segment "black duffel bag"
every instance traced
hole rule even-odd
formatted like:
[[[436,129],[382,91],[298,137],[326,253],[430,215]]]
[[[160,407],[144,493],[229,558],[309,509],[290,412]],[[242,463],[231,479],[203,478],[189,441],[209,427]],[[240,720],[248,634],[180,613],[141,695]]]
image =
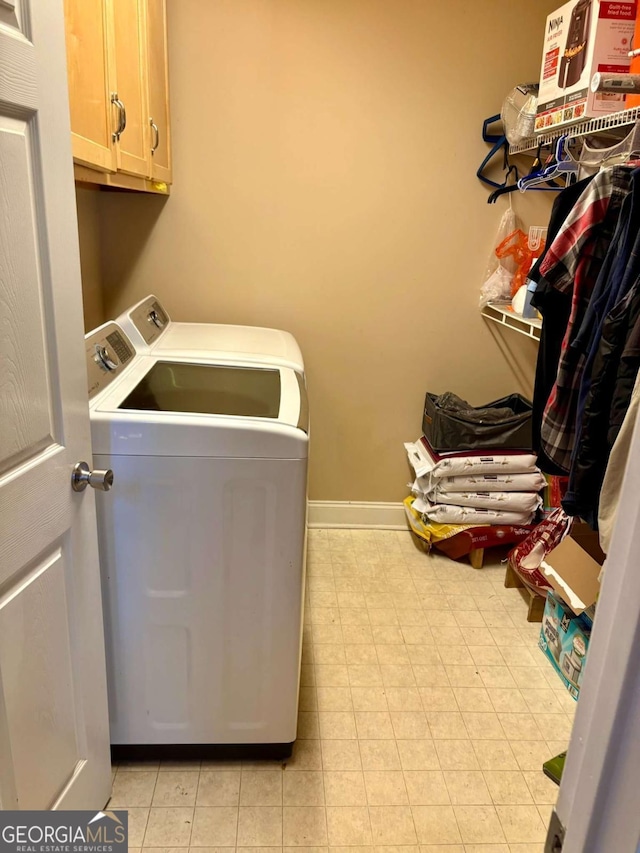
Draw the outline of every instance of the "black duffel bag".
[[[513,394],[479,407],[473,407],[450,391],[442,395],[426,394],[423,422],[423,432],[432,448],[438,451],[519,449],[530,451],[532,446],[531,418],[533,405],[520,394]]]

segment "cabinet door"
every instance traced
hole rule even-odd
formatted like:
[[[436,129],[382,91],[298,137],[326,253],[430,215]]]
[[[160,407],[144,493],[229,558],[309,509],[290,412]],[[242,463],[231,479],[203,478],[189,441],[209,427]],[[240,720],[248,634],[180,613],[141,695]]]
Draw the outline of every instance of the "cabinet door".
[[[119,171],[144,177],[149,174],[150,151],[150,132],[147,99],[146,26],[146,0],[111,0],[113,5],[114,25],[114,46],[117,94],[126,112],[126,123],[117,143],[117,165]]]
[[[168,71],[168,62],[165,0],[147,0],[148,83],[149,87],[149,122],[151,134],[150,145],[152,154],[150,176],[155,181],[171,182],[171,152]]]
[[[113,63],[109,53],[111,22],[110,0],[64,0],[67,55],[67,67],[72,137],[72,152],[76,162],[105,171],[116,171],[116,152],[112,134],[115,129],[114,108],[111,103]]]

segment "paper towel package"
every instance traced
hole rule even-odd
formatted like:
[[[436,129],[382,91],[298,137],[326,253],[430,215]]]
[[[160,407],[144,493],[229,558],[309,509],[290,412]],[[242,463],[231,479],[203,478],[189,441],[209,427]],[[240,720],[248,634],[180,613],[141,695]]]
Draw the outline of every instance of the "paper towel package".
[[[553,592],[548,592],[540,633],[539,646],[549,660],[574,699],[578,698],[584,672],[592,624],[584,614],[576,615],[561,598]]]
[[[539,642],[539,646],[549,659],[572,696],[577,700],[583,676],[592,625],[590,614],[597,599],[600,585],[599,578],[604,557],[598,542],[598,536],[583,523],[575,522],[571,532],[547,557],[539,569],[554,588],[547,595]]]

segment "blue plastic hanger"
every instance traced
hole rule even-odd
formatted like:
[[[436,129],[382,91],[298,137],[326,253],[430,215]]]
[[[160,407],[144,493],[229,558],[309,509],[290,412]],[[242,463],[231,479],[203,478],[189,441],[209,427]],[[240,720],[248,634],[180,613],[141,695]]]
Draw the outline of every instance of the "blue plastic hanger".
[[[518,188],[523,192],[530,190],[558,192],[563,189],[562,185],[543,187],[539,185],[552,182],[554,178],[577,173],[578,164],[571,156],[566,147],[567,135],[558,138],[555,149],[553,162],[542,169],[521,178],[518,182]]]

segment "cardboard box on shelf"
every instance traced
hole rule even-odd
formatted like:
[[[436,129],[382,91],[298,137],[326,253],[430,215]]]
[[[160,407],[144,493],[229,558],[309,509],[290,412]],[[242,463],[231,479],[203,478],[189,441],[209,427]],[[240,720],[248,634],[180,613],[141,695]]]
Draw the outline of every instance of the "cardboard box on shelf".
[[[598,537],[586,524],[575,522],[570,534],[548,556],[540,569],[553,588],[553,592],[548,593],[542,622],[539,646],[549,659],[572,696],[577,699],[582,681],[591,631],[591,618],[584,612],[593,608],[599,592],[599,575],[605,557],[599,546]]]
[[[628,55],[633,37],[637,8],[637,0],[621,0],[615,3],[608,0],[570,0],[547,17],[545,32],[535,131],[541,131],[588,117],[595,117],[625,109],[625,96],[617,93],[592,93],[590,83],[595,71],[613,74],[628,74],[631,61]]]
[[[640,48],[640,17],[636,17],[635,29],[631,49],[636,49]],[[631,108],[640,106],[640,95],[627,95],[625,103],[625,108]],[[631,74],[640,74],[640,54],[639,54],[631,58],[631,64],[629,70]]]

